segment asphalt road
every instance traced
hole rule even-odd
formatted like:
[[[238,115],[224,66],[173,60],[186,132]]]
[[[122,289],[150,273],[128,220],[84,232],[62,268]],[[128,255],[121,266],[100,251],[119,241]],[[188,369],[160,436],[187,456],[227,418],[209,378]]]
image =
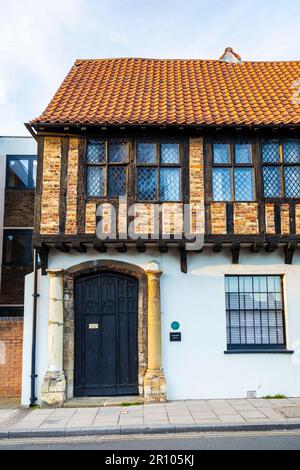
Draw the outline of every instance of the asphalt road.
[[[103,437],[70,438],[66,439],[61,438],[25,440],[14,439],[8,440],[0,440],[0,451],[5,450],[109,450],[189,450],[300,450],[300,431],[281,431],[283,432],[239,433],[200,433],[176,435],[130,436],[111,437],[107,436]]]

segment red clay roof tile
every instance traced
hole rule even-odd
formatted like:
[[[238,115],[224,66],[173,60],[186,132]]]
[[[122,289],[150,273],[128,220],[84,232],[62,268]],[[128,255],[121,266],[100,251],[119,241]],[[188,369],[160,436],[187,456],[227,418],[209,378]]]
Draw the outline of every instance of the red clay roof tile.
[[[223,61],[142,59],[132,58],[117,59],[77,60],[48,106],[41,116],[31,122],[31,124],[45,123],[60,124],[162,124],[196,125],[207,124],[244,125],[300,124],[300,103],[293,102],[294,86],[295,81],[300,79],[300,62],[250,62],[228,63]]]

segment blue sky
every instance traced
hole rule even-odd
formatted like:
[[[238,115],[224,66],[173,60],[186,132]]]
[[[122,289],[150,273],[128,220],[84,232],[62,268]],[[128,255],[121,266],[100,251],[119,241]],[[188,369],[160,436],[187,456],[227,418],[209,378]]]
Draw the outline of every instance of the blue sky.
[[[42,112],[76,58],[96,58],[134,56],[141,57],[218,59],[226,46],[231,46],[241,55],[243,60],[300,60],[300,0],[294,0],[251,0],[247,2],[232,0],[105,0],[0,0],[0,135],[28,135],[22,122],[28,121]]]

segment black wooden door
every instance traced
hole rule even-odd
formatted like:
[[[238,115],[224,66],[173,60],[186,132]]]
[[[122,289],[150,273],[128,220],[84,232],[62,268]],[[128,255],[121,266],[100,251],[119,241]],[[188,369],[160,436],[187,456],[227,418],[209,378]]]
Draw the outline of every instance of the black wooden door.
[[[125,275],[110,273],[101,273],[80,278],[75,283],[75,363],[74,396],[104,396],[138,394],[138,359],[137,336],[137,303],[138,285],[137,280]]]

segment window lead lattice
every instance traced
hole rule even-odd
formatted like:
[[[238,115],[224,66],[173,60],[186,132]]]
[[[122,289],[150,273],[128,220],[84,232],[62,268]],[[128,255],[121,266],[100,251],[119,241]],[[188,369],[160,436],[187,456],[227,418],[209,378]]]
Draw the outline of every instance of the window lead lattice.
[[[158,172],[156,168],[147,168],[141,167],[137,169],[137,196],[139,200],[152,201],[157,200],[158,196]]]
[[[155,163],[156,157],[156,146],[155,142],[138,142],[137,145],[137,162],[140,163]]]
[[[217,143],[213,145],[213,162],[216,164],[229,164],[230,162],[230,144],[227,144]]]
[[[105,184],[104,169],[103,167],[95,166],[89,166],[87,169],[87,195],[90,196],[96,197],[100,197],[104,195],[104,188]]]
[[[109,163],[125,163],[128,161],[129,153],[129,148],[128,141],[125,139],[110,139],[108,145],[108,159]]]
[[[126,194],[126,168],[124,167],[114,166],[116,167],[109,167],[108,172],[108,195],[113,197],[118,196],[125,196]]]
[[[213,179],[212,183],[213,189],[213,201],[229,201],[232,199],[231,180],[231,170],[226,168],[213,168]]]
[[[300,167],[291,167],[289,166],[284,168],[284,175],[285,195],[286,197],[295,198],[299,198],[300,196]]]
[[[179,162],[179,145],[176,143],[168,142],[170,143],[161,143],[160,152],[161,150],[161,163],[166,164],[178,164]]]
[[[235,163],[238,164],[247,164],[252,163],[252,149],[251,144],[245,143],[238,143],[240,144],[235,144]]]
[[[254,201],[254,183],[253,172],[252,168],[235,168],[234,173],[235,197],[235,201]]]
[[[294,142],[284,142],[283,145],[283,159],[285,163],[300,163],[300,142],[296,141]]]
[[[281,197],[281,179],[280,168],[278,167],[265,167],[264,166],[263,171],[264,196],[267,197]]]
[[[87,152],[87,163],[90,164],[104,163],[106,160],[106,144],[105,140],[101,139],[92,139],[88,141]]]
[[[160,168],[160,199],[163,201],[180,201],[180,169],[176,168]]]
[[[270,142],[264,143],[262,146],[262,158],[264,163],[275,163],[280,162],[280,146],[279,141],[272,141]]]

